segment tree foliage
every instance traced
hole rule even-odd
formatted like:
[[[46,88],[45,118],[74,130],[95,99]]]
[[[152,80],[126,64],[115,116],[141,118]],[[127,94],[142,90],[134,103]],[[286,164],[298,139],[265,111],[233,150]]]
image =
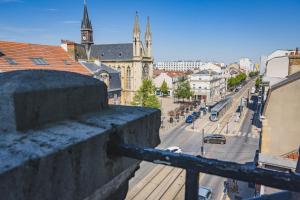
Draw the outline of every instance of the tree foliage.
[[[256,88],[259,88],[259,86],[262,80],[261,77],[258,77],[256,80],[255,84]]]
[[[174,94],[176,98],[183,99],[183,100],[187,98],[189,98],[193,96],[193,91],[192,93],[189,81],[185,80],[187,81],[184,81],[180,82],[177,88],[175,89]]]
[[[134,105],[146,107],[157,108],[159,109],[160,108],[160,104],[158,99],[155,95],[155,87],[151,80],[147,80],[143,80],[143,81],[142,85],[135,95],[131,104]]]
[[[258,75],[258,72],[256,71],[251,72],[249,73],[249,77],[254,77]]]
[[[168,95],[168,89],[169,89],[165,80],[164,80],[160,88],[160,90],[163,95],[164,96]]]
[[[242,83],[242,82],[246,80],[247,76],[245,73],[242,73],[236,76],[237,77],[232,77],[228,79],[227,85],[229,89],[231,89]]]

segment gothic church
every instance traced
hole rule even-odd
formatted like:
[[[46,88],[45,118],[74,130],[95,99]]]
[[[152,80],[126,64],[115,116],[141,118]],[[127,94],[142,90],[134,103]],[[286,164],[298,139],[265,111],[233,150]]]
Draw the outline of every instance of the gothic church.
[[[152,35],[150,25],[149,16],[147,19],[147,25],[143,44],[141,36],[141,32],[139,24],[139,18],[136,12],[134,23],[132,43],[110,44],[94,44],[92,23],[89,18],[88,13],[87,5],[85,0],[83,17],[81,27],[81,50],[85,48],[85,56],[78,54],[77,59],[85,59],[91,61],[98,60],[102,63],[120,72],[122,93],[121,96],[121,104],[130,104],[132,101],[135,94],[142,84],[142,80],[152,78],[153,68],[152,43]]]

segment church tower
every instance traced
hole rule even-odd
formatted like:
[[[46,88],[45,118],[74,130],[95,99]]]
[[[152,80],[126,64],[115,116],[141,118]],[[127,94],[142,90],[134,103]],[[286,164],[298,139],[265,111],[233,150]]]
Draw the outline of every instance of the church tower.
[[[91,46],[94,42],[93,41],[93,30],[91,22],[89,19],[88,13],[86,0],[84,0],[84,10],[83,17],[81,25],[81,45],[82,43],[85,47],[87,54],[88,59],[90,59],[90,56]]]
[[[147,23],[145,35],[145,43],[146,47],[145,49],[146,57],[151,58],[152,56],[152,34],[150,24],[150,18],[148,15],[147,19]]]
[[[141,57],[142,55],[142,50],[141,39],[140,35],[141,35],[139,24],[139,19],[137,11],[136,13],[134,25],[133,36],[133,56],[136,57]]]

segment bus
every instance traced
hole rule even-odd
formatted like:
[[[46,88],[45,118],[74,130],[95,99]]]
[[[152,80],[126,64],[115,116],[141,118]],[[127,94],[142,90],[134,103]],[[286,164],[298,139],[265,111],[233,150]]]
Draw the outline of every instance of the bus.
[[[231,97],[224,99],[219,102],[211,109],[210,120],[216,122],[214,121],[218,121],[218,119],[224,115],[226,111],[230,108],[232,101]]]

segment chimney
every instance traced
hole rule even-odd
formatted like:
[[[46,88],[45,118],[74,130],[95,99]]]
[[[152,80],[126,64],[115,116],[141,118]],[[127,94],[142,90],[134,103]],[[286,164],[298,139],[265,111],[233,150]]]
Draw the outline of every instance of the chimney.
[[[77,61],[76,52],[76,43],[68,40],[61,40],[61,47],[68,53],[71,58]]]
[[[298,48],[299,47],[296,47],[295,54],[295,55],[299,55]]]

